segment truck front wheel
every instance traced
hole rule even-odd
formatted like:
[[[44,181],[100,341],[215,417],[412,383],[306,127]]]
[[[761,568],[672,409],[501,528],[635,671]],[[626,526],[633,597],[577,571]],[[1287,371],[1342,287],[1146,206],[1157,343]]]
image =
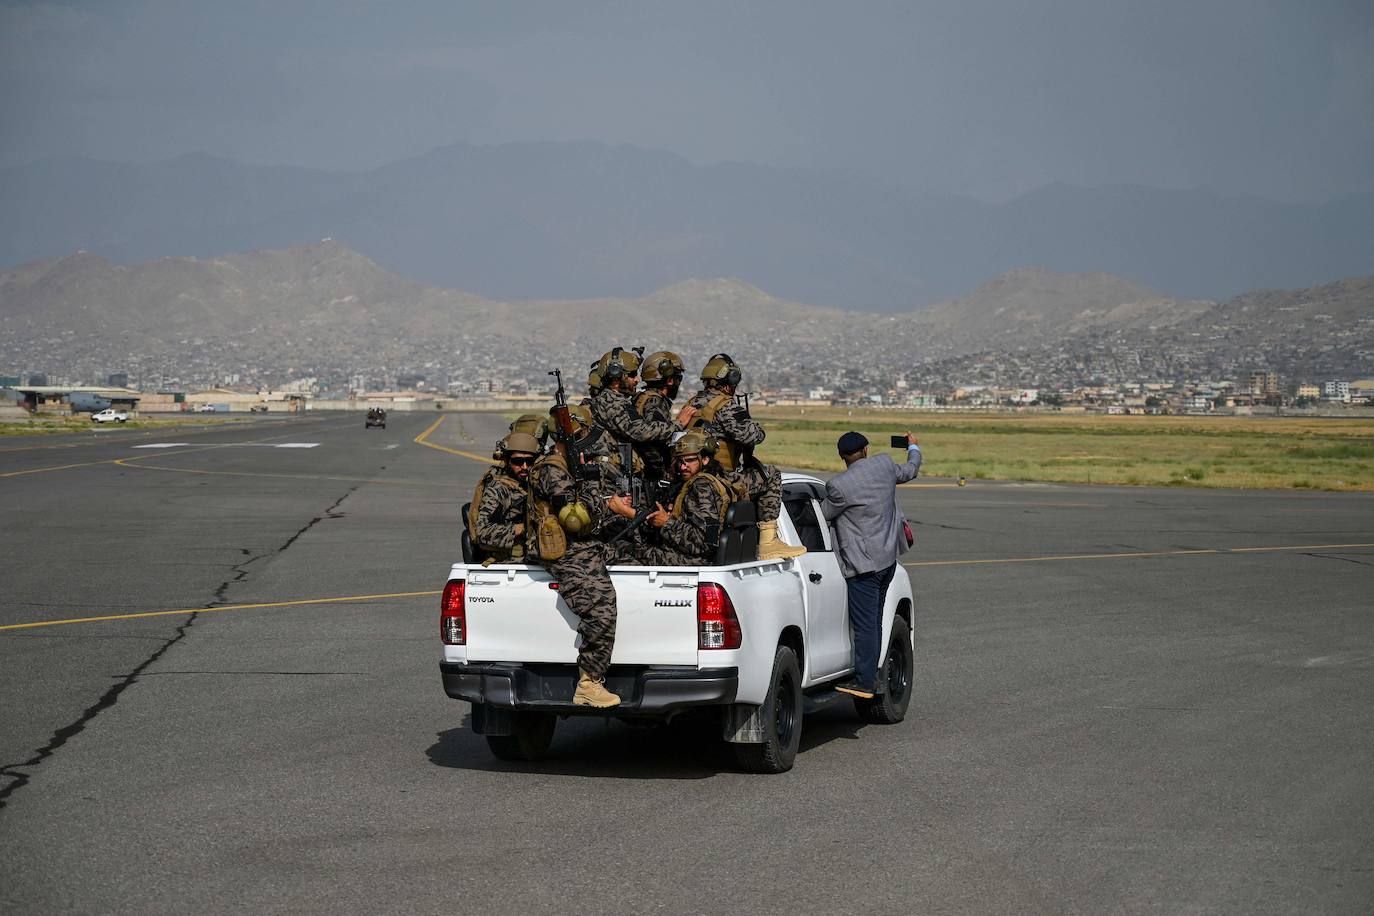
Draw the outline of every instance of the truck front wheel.
[[[776,774],[788,771],[792,768],[799,745],[802,725],[803,705],[800,670],[793,650],[787,646],[779,646],[776,651],[768,693],[761,714],[765,727],[765,738],[762,744],[735,744],[736,759],[741,768],[751,772]]]
[[[549,750],[557,722],[556,716],[552,713],[532,712],[515,713],[512,735],[486,735],[491,752],[500,760],[522,761],[537,760]]]
[[[895,617],[892,625],[886,663],[880,673],[882,691],[870,700],[855,699],[854,703],[859,717],[865,722],[879,724],[895,724],[902,721],[909,705],[913,688],[914,659],[909,625],[902,617]]]

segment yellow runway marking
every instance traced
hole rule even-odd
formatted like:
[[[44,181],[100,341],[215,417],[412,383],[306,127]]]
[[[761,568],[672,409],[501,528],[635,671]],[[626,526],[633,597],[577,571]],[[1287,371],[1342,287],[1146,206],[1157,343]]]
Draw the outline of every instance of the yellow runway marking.
[[[114,463],[118,459],[107,459],[95,461],[78,463],[56,466],[45,467],[0,473],[0,478],[6,478],[68,469]]]
[[[432,597],[440,595],[441,591],[408,592],[296,600],[157,611],[53,620],[0,626],[0,631],[15,630],[73,624],[138,619],[174,615],[254,609],[286,607],[420,597]]]
[[[428,436],[438,428],[446,417],[442,416],[412,440],[417,444],[490,465],[497,464],[491,457],[447,447],[426,441]]]
[[[1238,553],[1253,553],[1327,549],[1374,548],[1374,543],[1357,543],[1353,544],[1339,544],[1237,548],[1221,548],[1141,552],[1130,552],[1076,555],[1057,555],[1032,557],[923,561],[903,563],[906,567],[1000,564],[1056,561],[1137,558],[1147,558],[1177,556],[1220,555]]]
[[[251,609],[278,608],[439,596],[441,592],[436,590],[406,592],[280,601],[84,617],[6,625],[0,626],[0,632],[74,624],[150,618],[154,617]],[[1372,543],[1363,543],[1237,548],[1214,548],[1206,549],[1030,557],[910,562],[901,565],[909,567],[1021,563],[1030,562],[1182,556],[1220,556],[1228,554],[1333,549],[1374,548]]]

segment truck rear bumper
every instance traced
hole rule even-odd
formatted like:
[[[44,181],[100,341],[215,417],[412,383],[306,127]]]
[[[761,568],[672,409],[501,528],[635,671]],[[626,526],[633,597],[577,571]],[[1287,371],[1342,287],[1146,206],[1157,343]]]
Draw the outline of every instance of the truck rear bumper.
[[[599,715],[661,717],[693,706],[733,704],[738,686],[738,667],[705,669],[613,666],[606,677],[606,688],[622,698],[621,705],[608,710],[573,705],[572,698],[578,676],[576,665],[542,664],[461,663],[441,661],[440,666],[445,691],[449,697],[498,708],[554,712],[567,715]]]

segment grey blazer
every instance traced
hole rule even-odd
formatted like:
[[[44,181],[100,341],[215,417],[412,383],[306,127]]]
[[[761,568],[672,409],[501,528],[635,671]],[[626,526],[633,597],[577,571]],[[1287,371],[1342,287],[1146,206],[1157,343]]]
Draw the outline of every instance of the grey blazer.
[[[838,553],[844,575],[848,578],[863,573],[881,571],[894,564],[907,546],[896,501],[895,486],[916,478],[922,461],[920,449],[914,445],[908,449],[908,463],[899,466],[886,454],[881,453],[859,460],[826,483],[827,494],[822,506],[826,519],[833,522],[838,536]]]

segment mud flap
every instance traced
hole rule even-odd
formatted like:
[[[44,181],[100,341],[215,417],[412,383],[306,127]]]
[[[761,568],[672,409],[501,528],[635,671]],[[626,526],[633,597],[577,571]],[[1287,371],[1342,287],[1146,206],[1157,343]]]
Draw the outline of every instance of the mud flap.
[[[738,744],[762,744],[766,738],[766,728],[763,716],[763,709],[762,705],[740,704],[733,704],[724,708],[723,719],[723,737],[726,742]]]
[[[471,727],[475,734],[491,736],[505,736],[514,734],[514,711],[508,708],[494,707],[485,703],[474,703],[471,709]]]

